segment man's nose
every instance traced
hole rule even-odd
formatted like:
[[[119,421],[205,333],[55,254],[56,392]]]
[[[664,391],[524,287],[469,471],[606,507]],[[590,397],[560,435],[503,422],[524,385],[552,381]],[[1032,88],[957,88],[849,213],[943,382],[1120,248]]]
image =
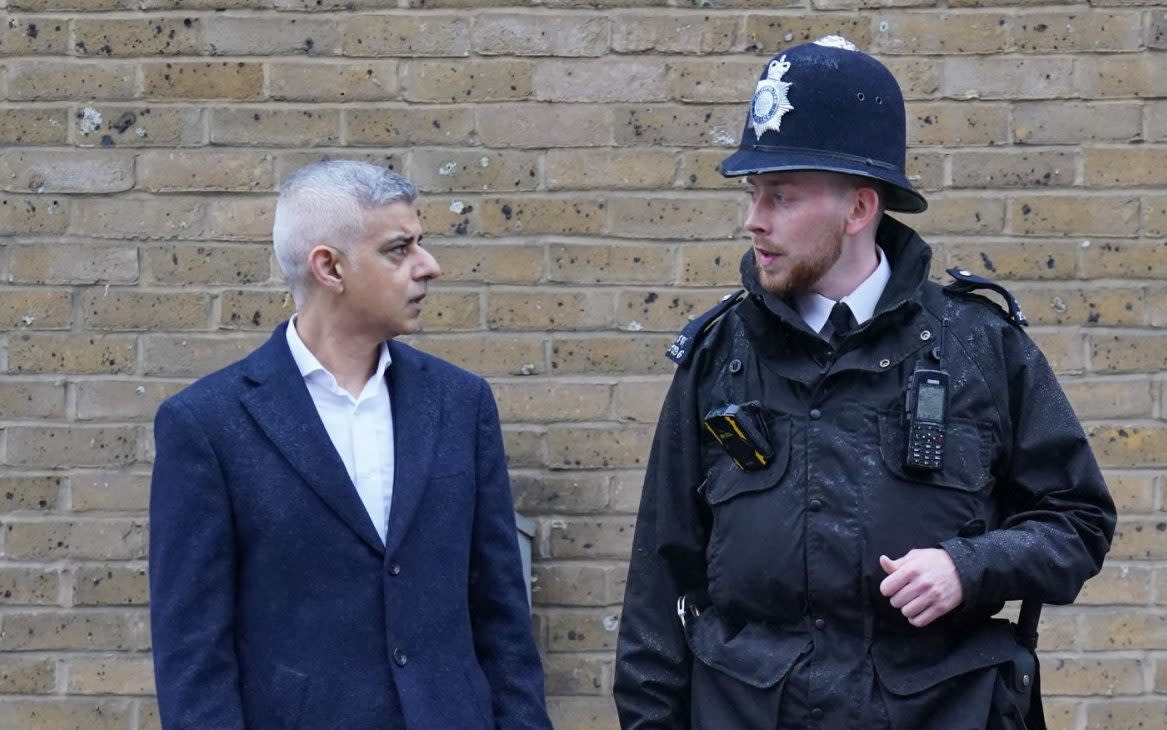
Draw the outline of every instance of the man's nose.
[[[421,259],[418,263],[415,270],[416,278],[421,279],[433,279],[441,276],[441,268],[433,254],[427,249],[422,248],[419,251]]]

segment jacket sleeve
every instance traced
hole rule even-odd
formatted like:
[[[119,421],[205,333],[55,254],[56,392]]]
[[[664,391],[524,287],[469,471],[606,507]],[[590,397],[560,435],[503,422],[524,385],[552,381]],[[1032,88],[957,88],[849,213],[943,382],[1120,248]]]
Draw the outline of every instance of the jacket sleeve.
[[[161,725],[164,730],[245,730],[234,643],[235,553],[232,510],[219,463],[206,434],[189,411],[171,400],[161,406],[155,420],[156,454],[151,488],[149,576],[153,657]]]
[[[477,495],[471,542],[469,605],[476,656],[490,686],[496,730],[552,730],[545,703],[542,667],[532,633],[530,613],[518,544],[516,523],[497,408],[488,384],[481,380],[475,441]]]
[[[692,367],[682,366],[675,376],[657,425],[638,513],[618,639],[614,684],[614,696],[622,730],[689,730],[691,655],[676,612],[678,596],[707,587],[704,551],[708,531],[697,491],[701,482],[700,427],[696,412],[696,382]]]
[[[954,560],[967,599],[982,605],[1032,597],[1046,603],[1066,604],[1074,600],[1085,581],[1099,571],[1112,539],[1116,521],[1115,507],[1082,428],[1047,361],[1032,341],[1017,327],[1004,328],[999,351],[1006,376],[1001,382],[1000,398],[1007,452],[997,477],[1004,517],[999,528],[978,536],[953,538],[941,544]]]

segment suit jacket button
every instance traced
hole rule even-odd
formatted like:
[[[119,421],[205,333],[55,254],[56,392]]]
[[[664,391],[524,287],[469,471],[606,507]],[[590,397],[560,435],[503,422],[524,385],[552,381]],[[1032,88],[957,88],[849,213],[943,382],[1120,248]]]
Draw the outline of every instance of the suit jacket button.
[[[395,576],[400,574],[401,569],[399,564],[394,563],[390,565],[388,572],[392,575]]]
[[[404,666],[407,664],[408,658],[405,652],[402,649],[398,648],[394,650],[393,655],[395,663],[399,666]]]

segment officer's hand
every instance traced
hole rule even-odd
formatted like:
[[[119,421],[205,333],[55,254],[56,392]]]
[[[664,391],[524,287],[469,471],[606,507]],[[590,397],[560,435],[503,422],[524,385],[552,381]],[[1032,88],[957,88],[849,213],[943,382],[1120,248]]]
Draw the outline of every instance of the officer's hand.
[[[889,598],[892,606],[899,609],[914,627],[924,627],[959,606],[963,599],[962,586],[953,561],[945,550],[937,548],[912,549],[905,555],[893,561],[885,555],[880,555],[880,565],[888,575],[880,584],[880,593]]]

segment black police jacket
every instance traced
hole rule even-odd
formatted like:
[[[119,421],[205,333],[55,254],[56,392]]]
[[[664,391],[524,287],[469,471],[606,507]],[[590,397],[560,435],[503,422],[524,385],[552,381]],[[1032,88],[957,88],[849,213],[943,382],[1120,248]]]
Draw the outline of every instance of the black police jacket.
[[[966,730],[1012,726],[1001,717],[1024,714],[1035,657],[1017,643],[1007,622],[992,618],[1009,599],[1068,604],[1099,569],[1114,532],[1115,509],[1083,431],[1046,360],[1032,341],[994,302],[928,281],[931,251],[914,231],[886,216],[876,235],[893,272],[873,318],[852,331],[834,353],[785,302],[760,289],[749,252],[741,264],[746,291],[696,338],[679,338],[673,354],[680,360],[656,430],[637,523],[620,628],[614,694],[623,730],[826,728]],[[879,593],[881,553],[893,557],[924,547],[942,547],[951,555],[963,585],[964,604],[925,628],[915,628]],[[915,368],[945,369],[951,378],[942,469],[923,472],[905,468],[904,391]],[[762,470],[742,471],[714,440],[702,436],[702,417],[717,406],[760,401],[772,457]],[[678,598],[689,596],[684,626],[677,615]]]

